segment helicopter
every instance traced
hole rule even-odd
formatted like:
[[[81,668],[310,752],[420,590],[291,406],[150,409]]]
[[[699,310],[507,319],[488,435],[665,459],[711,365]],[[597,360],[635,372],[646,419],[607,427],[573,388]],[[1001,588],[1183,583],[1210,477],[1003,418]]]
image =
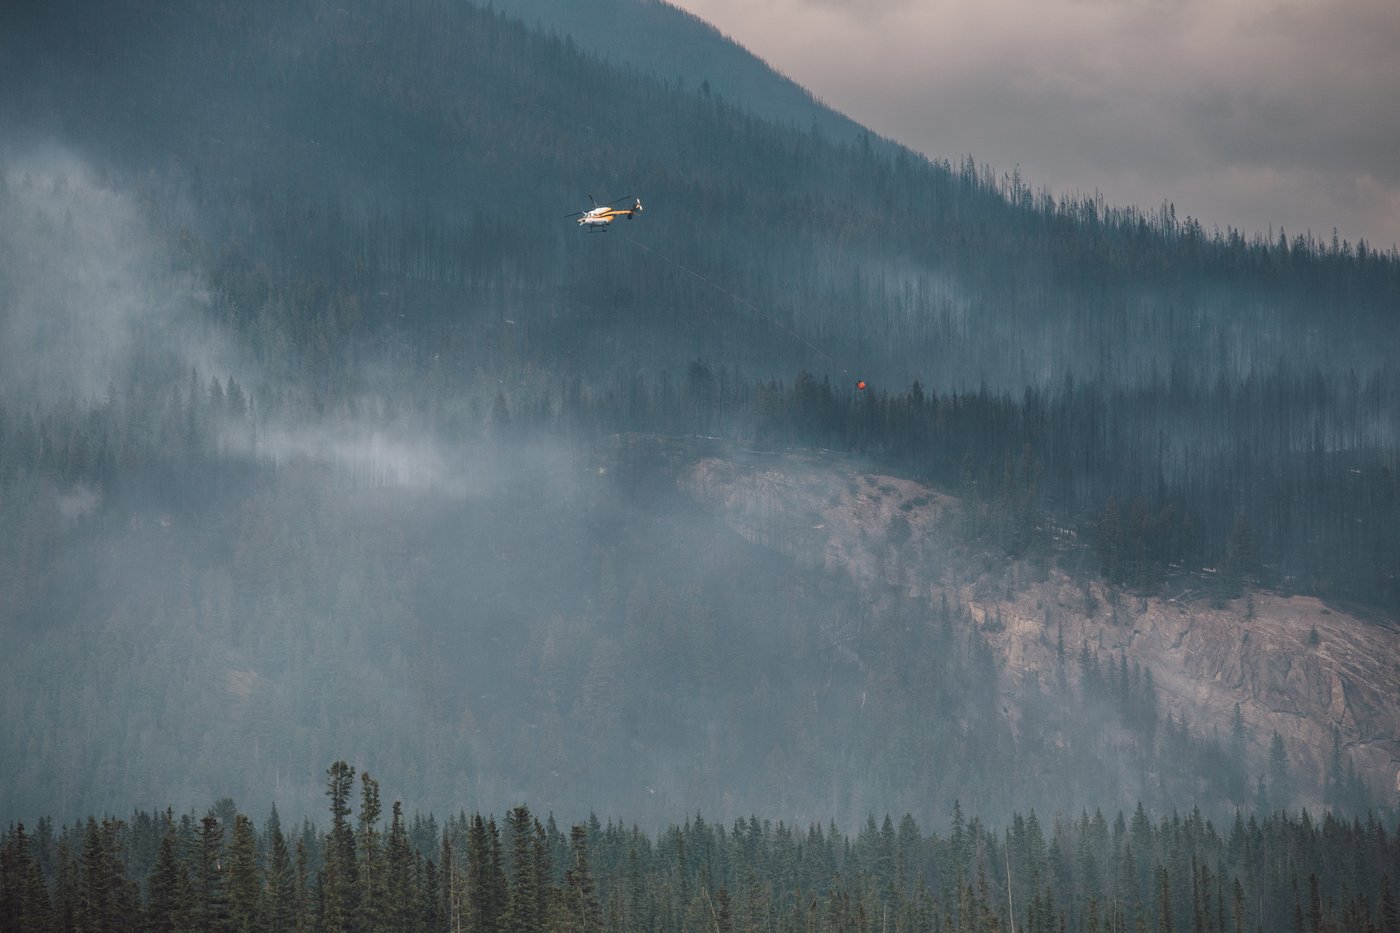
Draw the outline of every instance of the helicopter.
[[[610,223],[618,216],[625,216],[630,220],[644,209],[639,198],[624,197],[600,206],[590,193],[589,199],[593,206],[590,210],[571,213],[565,216],[577,217],[577,223],[581,226],[599,230],[606,232]],[[630,199],[634,201],[633,206],[625,209],[614,207]]]

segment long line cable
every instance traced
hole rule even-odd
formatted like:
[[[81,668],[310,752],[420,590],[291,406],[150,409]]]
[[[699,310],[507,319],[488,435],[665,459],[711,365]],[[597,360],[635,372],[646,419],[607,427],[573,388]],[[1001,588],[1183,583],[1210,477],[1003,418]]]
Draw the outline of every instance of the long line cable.
[[[697,279],[715,289],[735,302],[753,311],[776,328],[787,333],[848,377],[854,378],[852,373],[829,354],[772,314],[750,301],[738,295],[693,269],[654,249],[624,233],[623,237],[635,246]],[[866,386],[865,380],[857,380],[855,384],[858,390],[864,390]]]

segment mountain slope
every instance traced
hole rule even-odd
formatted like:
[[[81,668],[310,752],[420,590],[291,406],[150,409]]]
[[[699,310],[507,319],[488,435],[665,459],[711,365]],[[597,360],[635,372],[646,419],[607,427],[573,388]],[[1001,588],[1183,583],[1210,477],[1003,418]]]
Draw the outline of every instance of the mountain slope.
[[[1198,730],[1160,727],[1149,669],[1116,677],[1118,708],[1064,681],[1040,686],[1009,666],[1044,670],[1043,628],[1008,594],[987,626],[986,565],[1038,561],[1048,604],[1099,576],[1155,599],[1217,567],[1223,604],[1256,583],[1397,604],[1396,261],[1362,249],[1209,235],[1172,215],[1050,199],[1014,182],[768,121],[701,91],[614,66],[499,12],[451,2],[58,3],[17,9],[0,36],[0,526],[0,645],[17,670],[3,685],[2,812],[121,809],[136,798],[194,806],[226,794],[319,811],[325,763],[343,756],[395,780],[413,805],[495,809],[523,798],[573,811],[592,806],[662,823],[680,809],[857,819],[869,808],[937,814],[958,796],[984,813],[1147,800],[1152,807],[1248,805],[1249,760]],[[676,476],[721,443],[824,448],[819,459],[934,481],[963,521],[950,595],[871,593],[864,575],[809,560],[825,505],[765,506],[759,531],[676,492]],[[1334,717],[1375,793],[1378,764],[1363,747],[1389,721],[1310,701],[1290,753],[1314,756]],[[1214,722],[1225,699],[1191,706],[1176,672],[1217,673],[1150,644],[1181,621],[1155,603],[1129,647],[1164,671],[1163,693]],[[642,196],[646,213],[595,236],[570,220],[588,197]],[[862,553],[862,533],[885,537],[883,580],[915,537],[911,516],[846,529],[840,548]],[[1118,647],[1097,614],[1066,635]],[[1242,701],[1260,742],[1270,725],[1263,694]],[[831,495],[866,480],[836,468],[818,484]],[[1021,728],[1011,710],[1042,712],[1044,729]]]
[[[807,370],[849,383],[845,370],[895,390],[917,378],[933,389],[1056,387],[1066,375],[1133,386],[1168,377],[1204,386],[1278,368],[1332,373],[1339,358],[1363,375],[1383,368],[1398,350],[1388,315],[1400,285],[1396,264],[1353,249],[1255,243],[1233,232],[1218,239],[1167,212],[1110,212],[1097,202],[1059,202],[966,164],[955,168],[831,141],[766,123],[701,95],[608,67],[510,19],[465,4],[248,4],[235,16],[212,2],[145,15],[137,5],[44,4],[29,29],[9,31],[4,111],[9,148],[58,142],[147,178],[154,169],[161,201],[184,205],[212,257],[247,249],[283,280],[330,280],[355,296],[369,325],[397,325],[400,306],[414,307],[411,326],[471,319],[470,289],[489,290],[514,311],[536,309],[527,348],[555,356],[554,334],[590,353],[585,367],[622,357],[645,370],[676,369],[695,357],[769,376]],[[581,240],[562,215],[601,197],[645,196],[644,245]]]
[[[1096,582],[1088,585],[1029,562],[982,563],[966,551],[966,535],[960,528],[967,505],[928,487],[807,454],[729,455],[698,459],[677,478],[683,488],[724,514],[739,533],[796,559],[853,578],[871,603],[902,594],[936,605],[940,599],[969,607],[969,623],[983,630],[1007,680],[1000,689],[1017,698],[1017,685],[1030,688],[1031,703],[1012,701],[1017,732],[1044,727],[1038,684],[1052,685],[1073,667],[1079,690],[1092,694],[1098,670],[1124,664],[1152,670],[1164,714],[1186,719],[1199,734],[1229,736],[1237,708],[1249,733],[1247,775],[1265,775],[1271,735],[1280,734],[1294,754],[1295,780],[1304,800],[1316,807],[1342,775],[1334,772],[1334,744],[1383,800],[1400,773],[1400,628],[1329,608],[1315,599],[1255,593],[1217,607],[1208,606],[1203,584],[1174,596],[1142,596]]]
[[[693,89],[708,85],[716,95],[763,118],[805,130],[815,127],[834,141],[855,142],[871,138],[870,130],[815,100],[807,90],[777,73],[750,52],[724,37],[708,23],[662,0],[595,0],[586,4],[561,0],[501,0],[495,7],[521,19],[527,24],[568,36],[582,49],[615,64],[630,66],[665,81],[679,81]]]

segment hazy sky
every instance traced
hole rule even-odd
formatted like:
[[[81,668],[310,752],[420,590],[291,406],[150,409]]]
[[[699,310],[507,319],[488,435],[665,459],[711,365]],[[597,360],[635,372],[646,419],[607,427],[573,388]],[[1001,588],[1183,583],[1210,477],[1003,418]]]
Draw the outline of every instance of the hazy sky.
[[[1400,240],[1400,0],[937,0],[671,0],[707,20],[853,119],[933,157],[957,160],[968,153],[1004,172],[1017,167],[1031,187],[1049,186],[1055,193],[1100,191],[1112,203],[1154,206],[1166,200],[1211,227],[1332,234],[1386,248]]]

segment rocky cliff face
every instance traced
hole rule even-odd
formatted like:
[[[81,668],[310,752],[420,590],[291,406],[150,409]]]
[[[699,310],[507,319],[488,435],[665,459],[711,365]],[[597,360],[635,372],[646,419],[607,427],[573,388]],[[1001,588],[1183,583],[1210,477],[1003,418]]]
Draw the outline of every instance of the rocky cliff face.
[[[775,548],[803,563],[850,575],[875,602],[893,586],[933,601],[947,597],[965,604],[981,626],[1000,661],[1007,688],[1018,678],[1054,676],[1059,638],[1075,654],[1085,645],[1111,658],[1122,654],[1152,670],[1164,713],[1186,717],[1194,731],[1216,729],[1228,736],[1236,703],[1249,729],[1251,771],[1263,773],[1268,742],[1276,730],[1287,742],[1303,801],[1316,804],[1325,762],[1332,756],[1334,732],[1377,799],[1394,801],[1400,790],[1400,627],[1392,620],[1365,620],[1311,598],[1259,592],[1220,605],[1194,594],[1145,597],[1073,579],[1063,572],[984,555],[968,543],[968,505],[915,482],[869,472],[856,461],[829,454],[739,452],[730,449],[687,459],[680,471],[678,486],[697,500],[721,510],[736,531],[752,542]]]

